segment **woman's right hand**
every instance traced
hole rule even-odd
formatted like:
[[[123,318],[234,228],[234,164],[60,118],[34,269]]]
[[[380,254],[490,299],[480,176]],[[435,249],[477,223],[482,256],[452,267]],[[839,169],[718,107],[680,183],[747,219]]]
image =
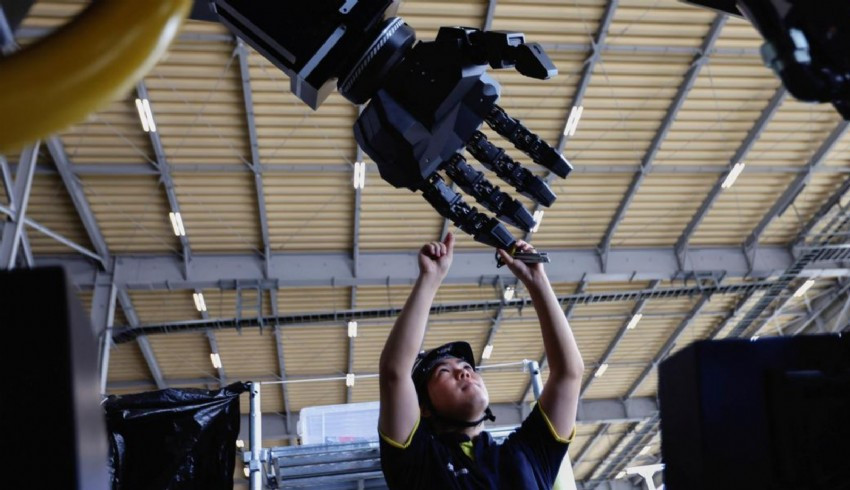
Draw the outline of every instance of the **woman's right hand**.
[[[445,278],[451,265],[453,258],[454,236],[450,231],[442,242],[431,242],[423,246],[420,250],[418,256],[418,262],[421,276],[426,276],[435,277],[441,280]]]

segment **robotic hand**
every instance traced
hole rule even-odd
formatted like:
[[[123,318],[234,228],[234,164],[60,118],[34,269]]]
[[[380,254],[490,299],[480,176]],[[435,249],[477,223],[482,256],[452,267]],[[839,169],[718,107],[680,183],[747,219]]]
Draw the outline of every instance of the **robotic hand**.
[[[561,177],[567,177],[573,166],[556,150],[497,106],[501,86],[487,74],[487,68],[513,68],[531,78],[548,79],[558,72],[539,44],[526,43],[522,33],[482,31],[474,28],[442,27],[433,42],[416,42],[414,30],[395,15],[399,2],[391,0],[317,0],[310,2],[258,2],[254,0],[214,0],[215,7],[224,24],[290,76],[293,93],[316,110],[332,90],[336,79],[340,93],[354,104],[367,104],[354,125],[355,136],[362,149],[377,163],[382,178],[394,186],[422,192],[424,197],[438,212],[481,243],[512,251],[516,240],[503,224],[467,204],[444,180],[440,171],[504,222],[528,232],[535,224],[531,214],[515,199],[495,186],[465,160],[463,149],[523,195],[547,207],[557,198],[545,182],[524,168],[478,130],[484,122],[537,163]]]

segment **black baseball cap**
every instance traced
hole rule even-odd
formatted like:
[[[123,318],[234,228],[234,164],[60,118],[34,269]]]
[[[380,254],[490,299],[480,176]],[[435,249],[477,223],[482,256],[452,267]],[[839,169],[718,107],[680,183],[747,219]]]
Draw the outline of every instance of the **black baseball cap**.
[[[470,344],[464,341],[451,342],[419,354],[412,370],[412,376],[418,398],[420,404],[430,404],[427,395],[427,384],[431,371],[438,363],[444,359],[452,357],[462,360],[470,364],[473,369],[475,369],[475,358]]]

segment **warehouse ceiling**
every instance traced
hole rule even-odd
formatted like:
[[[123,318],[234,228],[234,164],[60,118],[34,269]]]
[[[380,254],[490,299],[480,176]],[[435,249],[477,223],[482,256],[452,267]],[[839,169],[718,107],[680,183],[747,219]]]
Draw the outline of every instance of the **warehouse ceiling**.
[[[285,75],[217,24],[189,21],[162,61],[127,96],[40,145],[25,231],[35,264],[67,264],[95,321],[105,327],[112,284],[118,298],[112,330],[160,325],[159,333],[135,336],[111,349],[107,392],[117,394],[169,387],[214,387],[237,380],[314,380],[266,389],[263,412],[289,414],[308,406],[377,400],[377,358],[393,321],[391,316],[357,314],[402,307],[415,275],[414,250],[453,229],[418,195],[383,183],[374,164],[358,150],[351,129],[359,110],[335,93],[315,113],[292,95]],[[820,243],[814,233],[842,218],[850,169],[850,134],[831,106],[802,104],[787,95],[757,54],[761,39],[748,23],[669,0],[450,0],[404,0],[399,13],[422,39],[432,39],[440,25],[459,25],[525,32],[527,40],[541,43],[560,71],[549,81],[529,80],[512,71],[491,71],[503,87],[501,105],[552,144],[559,143],[576,170],[566,179],[551,181],[558,198],[530,241],[556,259],[547,267],[567,310],[587,368],[583,388],[584,400],[629,400],[656,396],[656,362],[696,339],[782,335],[843,329],[842,315],[820,315],[844,299],[848,269],[835,257],[813,254],[793,245]],[[434,304],[452,307],[432,315],[424,347],[467,338],[479,355],[489,343],[493,354],[483,364],[509,365],[484,372],[493,403],[516,403],[529,398],[528,376],[517,363],[525,359],[543,360],[543,347],[532,308],[517,308],[528,297],[518,288],[514,302],[500,302],[512,278],[496,266],[491,251],[457,231],[459,252],[452,272]],[[623,450],[649,421],[601,421],[587,416],[570,451],[578,480],[612,479],[626,464],[659,459],[658,436],[645,439],[650,448],[638,456]],[[16,34],[23,47],[76,16],[87,1],[38,1]],[[144,132],[135,106],[137,97],[149,99],[157,131]],[[353,166],[360,159],[368,165],[365,189],[352,188]],[[574,136],[562,135],[571,110],[580,105],[584,110]],[[747,164],[731,188],[720,186],[738,161]],[[186,236],[176,237],[168,213],[179,211]],[[240,330],[212,319],[244,319]],[[357,317],[358,335],[349,339],[347,322]],[[281,316],[258,329],[251,318]],[[21,155],[5,155],[13,175]],[[194,295],[202,293],[207,311],[198,311]],[[222,368],[213,368],[210,353],[219,352]],[[6,188],[0,192],[6,211],[12,208]],[[345,375],[366,376],[346,387]],[[625,328],[637,313],[643,314],[634,329]],[[177,328],[206,318],[199,328]],[[809,280],[805,294],[794,295]]]

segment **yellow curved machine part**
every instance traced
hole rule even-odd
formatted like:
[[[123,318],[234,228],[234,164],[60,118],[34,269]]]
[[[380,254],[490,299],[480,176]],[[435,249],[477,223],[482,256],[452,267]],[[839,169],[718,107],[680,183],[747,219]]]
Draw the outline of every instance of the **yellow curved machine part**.
[[[6,58],[0,58],[0,152],[12,151],[83,120],[92,112],[126,95],[133,85],[155,65],[177,34],[192,5],[192,0],[107,0],[94,3],[69,24],[36,44]]]

